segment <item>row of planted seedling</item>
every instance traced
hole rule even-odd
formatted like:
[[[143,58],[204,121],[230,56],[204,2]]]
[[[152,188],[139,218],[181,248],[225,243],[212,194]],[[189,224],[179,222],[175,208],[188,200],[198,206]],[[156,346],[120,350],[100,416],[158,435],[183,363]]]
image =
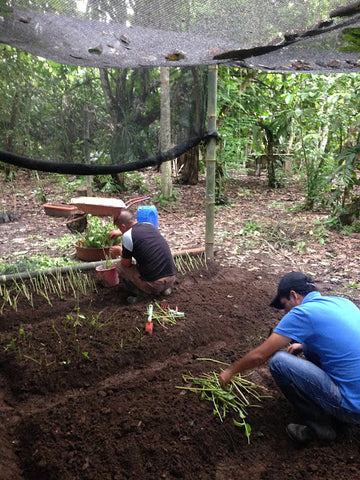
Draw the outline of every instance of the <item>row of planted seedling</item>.
[[[70,365],[74,360],[78,361],[84,359],[91,360],[90,345],[96,345],[98,333],[105,327],[115,328],[120,316],[118,310],[109,315],[105,315],[103,311],[97,312],[93,311],[92,301],[88,304],[87,310],[81,313],[78,298],[75,305],[70,313],[65,314],[62,320],[51,318],[49,322],[49,330],[45,337],[34,336],[34,329],[30,326],[20,324],[9,339],[8,333],[0,333],[0,344],[4,351],[14,353],[20,361],[25,360],[30,360],[39,365],[48,367],[55,362],[62,365]],[[109,346],[109,351],[118,352],[124,348],[124,339],[119,337],[114,345]],[[99,338],[101,345],[104,337]],[[105,331],[103,335],[107,336]]]
[[[86,295],[88,291],[97,291],[95,282],[91,276],[75,270],[71,270],[65,273],[58,272],[55,274],[51,273],[32,276],[25,281],[24,279],[15,279],[10,283],[0,283],[0,299],[2,302],[0,305],[0,313],[1,315],[7,305],[17,311],[19,301],[23,298],[34,308],[34,294],[38,295],[46,299],[49,305],[52,306],[52,300],[53,296],[63,299],[70,294],[75,298],[80,293]],[[206,265],[205,255],[201,254],[194,256],[188,254],[175,257],[175,263],[178,271],[183,274]]]
[[[104,311],[93,312],[92,300],[88,305],[86,311],[80,311],[79,295],[86,294],[89,288],[96,289],[95,284],[90,280],[88,275],[83,276],[78,272],[72,272],[63,278],[51,275],[47,278],[39,277],[33,278],[28,282],[19,281],[12,285],[12,306],[16,308],[16,303],[13,299],[21,295],[25,296],[33,306],[31,288],[36,294],[44,296],[51,306],[51,298],[55,295],[61,298],[66,294],[72,294],[75,299],[75,304],[71,311],[64,316],[63,321],[56,321],[52,317],[51,322],[51,333],[45,342],[33,337],[33,332],[31,328],[27,329],[26,326],[20,325],[14,335],[9,339],[5,335],[1,335],[1,342],[5,351],[13,352],[21,360],[30,360],[42,366],[49,366],[55,362],[65,365],[83,359],[91,360],[91,345],[97,342],[97,336],[104,327],[115,328],[121,317],[119,310],[109,315],[104,316]],[[177,319],[185,314],[172,309],[166,304],[154,303],[153,320],[164,328],[176,324]],[[109,346],[109,352],[120,353],[129,339],[124,339],[121,332],[114,345]],[[134,339],[140,342],[143,338],[143,329],[135,334]],[[81,329],[90,329],[88,335],[80,334]],[[2,286],[2,293],[10,291]]]
[[[188,253],[183,254],[175,256],[174,261],[178,272],[183,275],[189,272],[200,268],[206,266],[206,258],[205,253],[201,253],[194,255]]]
[[[15,279],[9,284],[5,283],[0,285],[0,296],[2,303],[0,306],[0,314],[2,314],[7,305],[17,311],[19,301],[24,298],[34,309],[34,295],[42,296],[52,307],[52,298],[58,298],[62,299],[71,294],[75,299],[80,294],[86,295],[90,291],[97,291],[96,285],[92,276],[83,273],[79,271],[71,271],[64,273],[58,272],[55,274],[41,274],[28,278],[26,281],[22,279]]]

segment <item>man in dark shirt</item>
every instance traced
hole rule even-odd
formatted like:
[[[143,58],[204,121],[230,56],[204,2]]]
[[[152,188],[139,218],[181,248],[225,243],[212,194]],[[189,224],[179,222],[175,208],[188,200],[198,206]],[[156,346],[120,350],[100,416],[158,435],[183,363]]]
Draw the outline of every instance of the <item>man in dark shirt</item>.
[[[114,220],[114,224],[119,228],[111,230],[109,234],[110,238],[115,238],[122,235],[122,247],[116,246],[111,248],[110,253],[114,254],[121,255],[121,260],[116,267],[120,276],[129,281],[138,288],[137,296],[128,297],[128,303],[134,303],[142,297],[141,293],[159,295],[169,295],[172,287],[175,281],[176,271],[171,251],[167,242],[156,227],[149,223],[138,223],[132,213],[125,208],[118,217]],[[136,264],[131,261],[135,258]]]

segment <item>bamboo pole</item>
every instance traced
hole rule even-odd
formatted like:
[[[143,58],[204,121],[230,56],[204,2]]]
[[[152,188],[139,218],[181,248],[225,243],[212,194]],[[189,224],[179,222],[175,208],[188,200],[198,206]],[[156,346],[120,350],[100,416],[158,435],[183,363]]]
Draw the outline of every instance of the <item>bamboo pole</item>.
[[[161,100],[160,123],[160,144],[162,153],[171,147],[171,117],[170,94],[170,76],[168,67],[160,67],[161,91]],[[172,192],[172,179],[171,175],[172,169],[172,164],[171,160],[161,164],[161,193],[165,199],[171,198]]]
[[[85,271],[94,270],[98,266],[105,265],[106,261],[98,261],[94,262],[89,262],[73,264],[60,267],[56,267],[45,269],[33,271],[26,271],[10,274],[4,275],[0,275],[0,285],[11,281],[22,280],[50,275],[56,275],[60,273],[67,273],[75,271]],[[178,251],[175,251],[172,253],[173,257],[184,256],[189,256],[187,255],[195,256],[200,254],[205,251],[204,247],[197,247]]]
[[[214,229],[215,207],[215,182],[216,160],[216,140],[213,136],[207,144],[206,155],[206,197],[205,201],[206,205],[206,221],[205,244],[205,249],[206,259],[211,260],[214,258]],[[217,88],[217,73],[218,69],[217,65],[210,65],[208,68],[208,110],[207,114],[208,120],[208,132],[216,131]]]
[[[104,261],[99,261],[97,262],[89,262],[63,266],[64,267],[57,267],[40,270],[32,271],[26,271],[5,275],[0,275],[0,284],[5,283],[9,281],[14,281],[18,279],[26,279],[45,276],[48,275],[55,275],[59,273],[67,273],[73,271],[85,271],[94,269],[98,266],[106,264]]]

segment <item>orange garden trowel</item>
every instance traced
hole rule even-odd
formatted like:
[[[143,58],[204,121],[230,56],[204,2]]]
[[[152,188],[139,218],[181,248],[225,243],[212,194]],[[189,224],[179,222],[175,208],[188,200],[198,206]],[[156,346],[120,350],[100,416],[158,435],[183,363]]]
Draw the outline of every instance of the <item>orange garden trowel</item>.
[[[153,306],[151,303],[148,308],[148,319],[145,326],[145,332],[146,332],[150,335],[152,335],[153,331],[153,323],[152,319],[153,311]]]

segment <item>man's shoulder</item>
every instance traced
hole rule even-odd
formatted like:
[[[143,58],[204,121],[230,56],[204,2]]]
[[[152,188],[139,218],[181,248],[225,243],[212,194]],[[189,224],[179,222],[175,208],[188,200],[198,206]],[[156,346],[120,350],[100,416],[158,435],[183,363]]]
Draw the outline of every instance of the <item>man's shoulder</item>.
[[[132,226],[132,229],[134,233],[134,234],[139,235],[156,235],[160,234],[159,230],[153,224],[146,222],[139,222]]]

